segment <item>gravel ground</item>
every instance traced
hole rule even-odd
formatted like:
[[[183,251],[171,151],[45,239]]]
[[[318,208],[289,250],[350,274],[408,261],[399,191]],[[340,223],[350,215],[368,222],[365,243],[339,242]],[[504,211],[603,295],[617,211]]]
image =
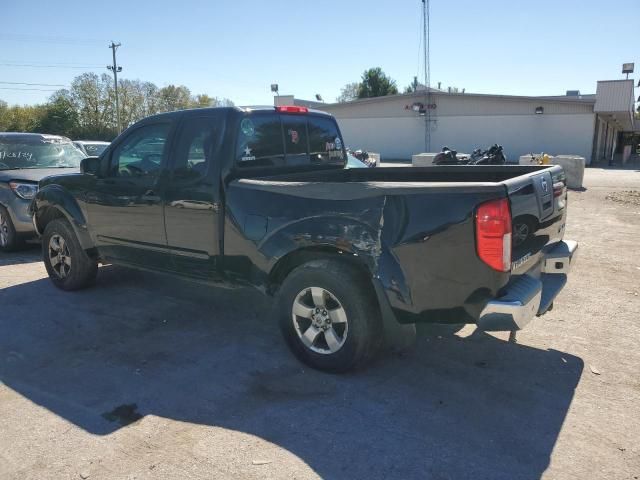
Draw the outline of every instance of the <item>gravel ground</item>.
[[[0,479],[131,479],[138,478],[305,479],[310,478],[349,479],[640,479],[640,328],[640,205],[606,199],[608,195],[640,190],[640,171],[587,169],[584,191],[570,193],[568,237],[580,241],[580,255],[568,283],[552,311],[518,334],[518,344],[507,344],[507,334],[484,335],[469,325],[455,334],[443,327],[420,327],[416,348],[402,356],[387,354],[364,372],[336,377],[305,369],[288,353],[270,316],[271,303],[252,290],[219,290],[110,266],[101,268],[97,288],[75,293],[58,292],[48,281],[37,249],[0,257]]]

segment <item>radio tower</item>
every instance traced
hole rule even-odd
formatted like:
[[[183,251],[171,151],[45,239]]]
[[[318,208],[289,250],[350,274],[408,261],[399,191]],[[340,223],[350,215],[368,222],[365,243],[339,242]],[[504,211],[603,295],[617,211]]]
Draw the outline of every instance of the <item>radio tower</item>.
[[[430,38],[429,26],[430,20],[429,16],[430,4],[430,0],[422,0],[423,6],[423,33],[424,55],[425,98],[425,153],[431,153],[431,124],[432,98],[430,84],[430,44],[429,46]]]

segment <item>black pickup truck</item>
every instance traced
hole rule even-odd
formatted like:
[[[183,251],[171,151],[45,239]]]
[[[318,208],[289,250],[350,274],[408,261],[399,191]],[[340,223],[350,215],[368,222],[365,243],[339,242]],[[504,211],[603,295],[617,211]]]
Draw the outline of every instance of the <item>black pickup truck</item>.
[[[486,331],[514,331],[551,308],[554,299],[565,284],[577,243],[563,240],[567,203],[564,172],[557,166],[464,166],[458,167],[345,169],[346,149],[334,117],[301,107],[199,109],[162,114],[144,119],[121,134],[100,157],[83,159],[80,173],[42,179],[31,207],[35,228],[43,237],[43,259],[52,282],[64,291],[90,286],[96,277],[98,263],[110,263],[171,273],[214,284],[251,285],[274,297],[278,320],[288,345],[301,360],[314,367],[332,371],[346,371],[370,360],[383,341],[386,326],[419,322],[474,323]]]

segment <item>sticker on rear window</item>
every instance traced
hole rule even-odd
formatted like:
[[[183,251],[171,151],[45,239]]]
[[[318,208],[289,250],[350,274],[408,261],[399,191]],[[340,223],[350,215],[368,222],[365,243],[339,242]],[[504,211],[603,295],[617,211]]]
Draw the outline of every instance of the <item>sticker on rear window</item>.
[[[241,130],[245,136],[249,137],[253,137],[255,133],[255,128],[253,123],[250,119],[246,118],[242,120],[241,125]]]
[[[297,144],[299,140],[299,136],[298,131],[293,129],[289,129],[288,132],[289,135],[293,144]]]
[[[257,158],[253,155],[252,154],[252,149],[247,146],[244,150],[244,154],[241,158],[241,161],[252,161],[256,159]]]

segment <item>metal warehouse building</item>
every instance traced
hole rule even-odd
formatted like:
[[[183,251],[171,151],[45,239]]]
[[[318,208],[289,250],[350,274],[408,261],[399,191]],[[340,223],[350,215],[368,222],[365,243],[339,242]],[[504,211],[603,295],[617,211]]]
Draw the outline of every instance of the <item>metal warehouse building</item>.
[[[432,90],[428,100],[424,90],[409,94],[363,99],[344,103],[324,104],[294,100],[296,104],[307,105],[327,111],[336,117],[348,146],[380,153],[383,159],[410,159],[413,154],[425,152],[425,122],[431,125],[431,151],[438,151],[445,145],[462,152],[469,152],[478,147],[485,148],[495,143],[502,144],[510,161],[530,153],[546,152],[553,155],[571,154],[585,157],[587,163],[609,159],[619,145],[620,132],[634,131],[634,85],[633,80],[598,81],[596,94],[582,95],[575,91],[563,96],[536,97],[444,92],[439,90]],[[287,100],[280,96],[280,102]]]

